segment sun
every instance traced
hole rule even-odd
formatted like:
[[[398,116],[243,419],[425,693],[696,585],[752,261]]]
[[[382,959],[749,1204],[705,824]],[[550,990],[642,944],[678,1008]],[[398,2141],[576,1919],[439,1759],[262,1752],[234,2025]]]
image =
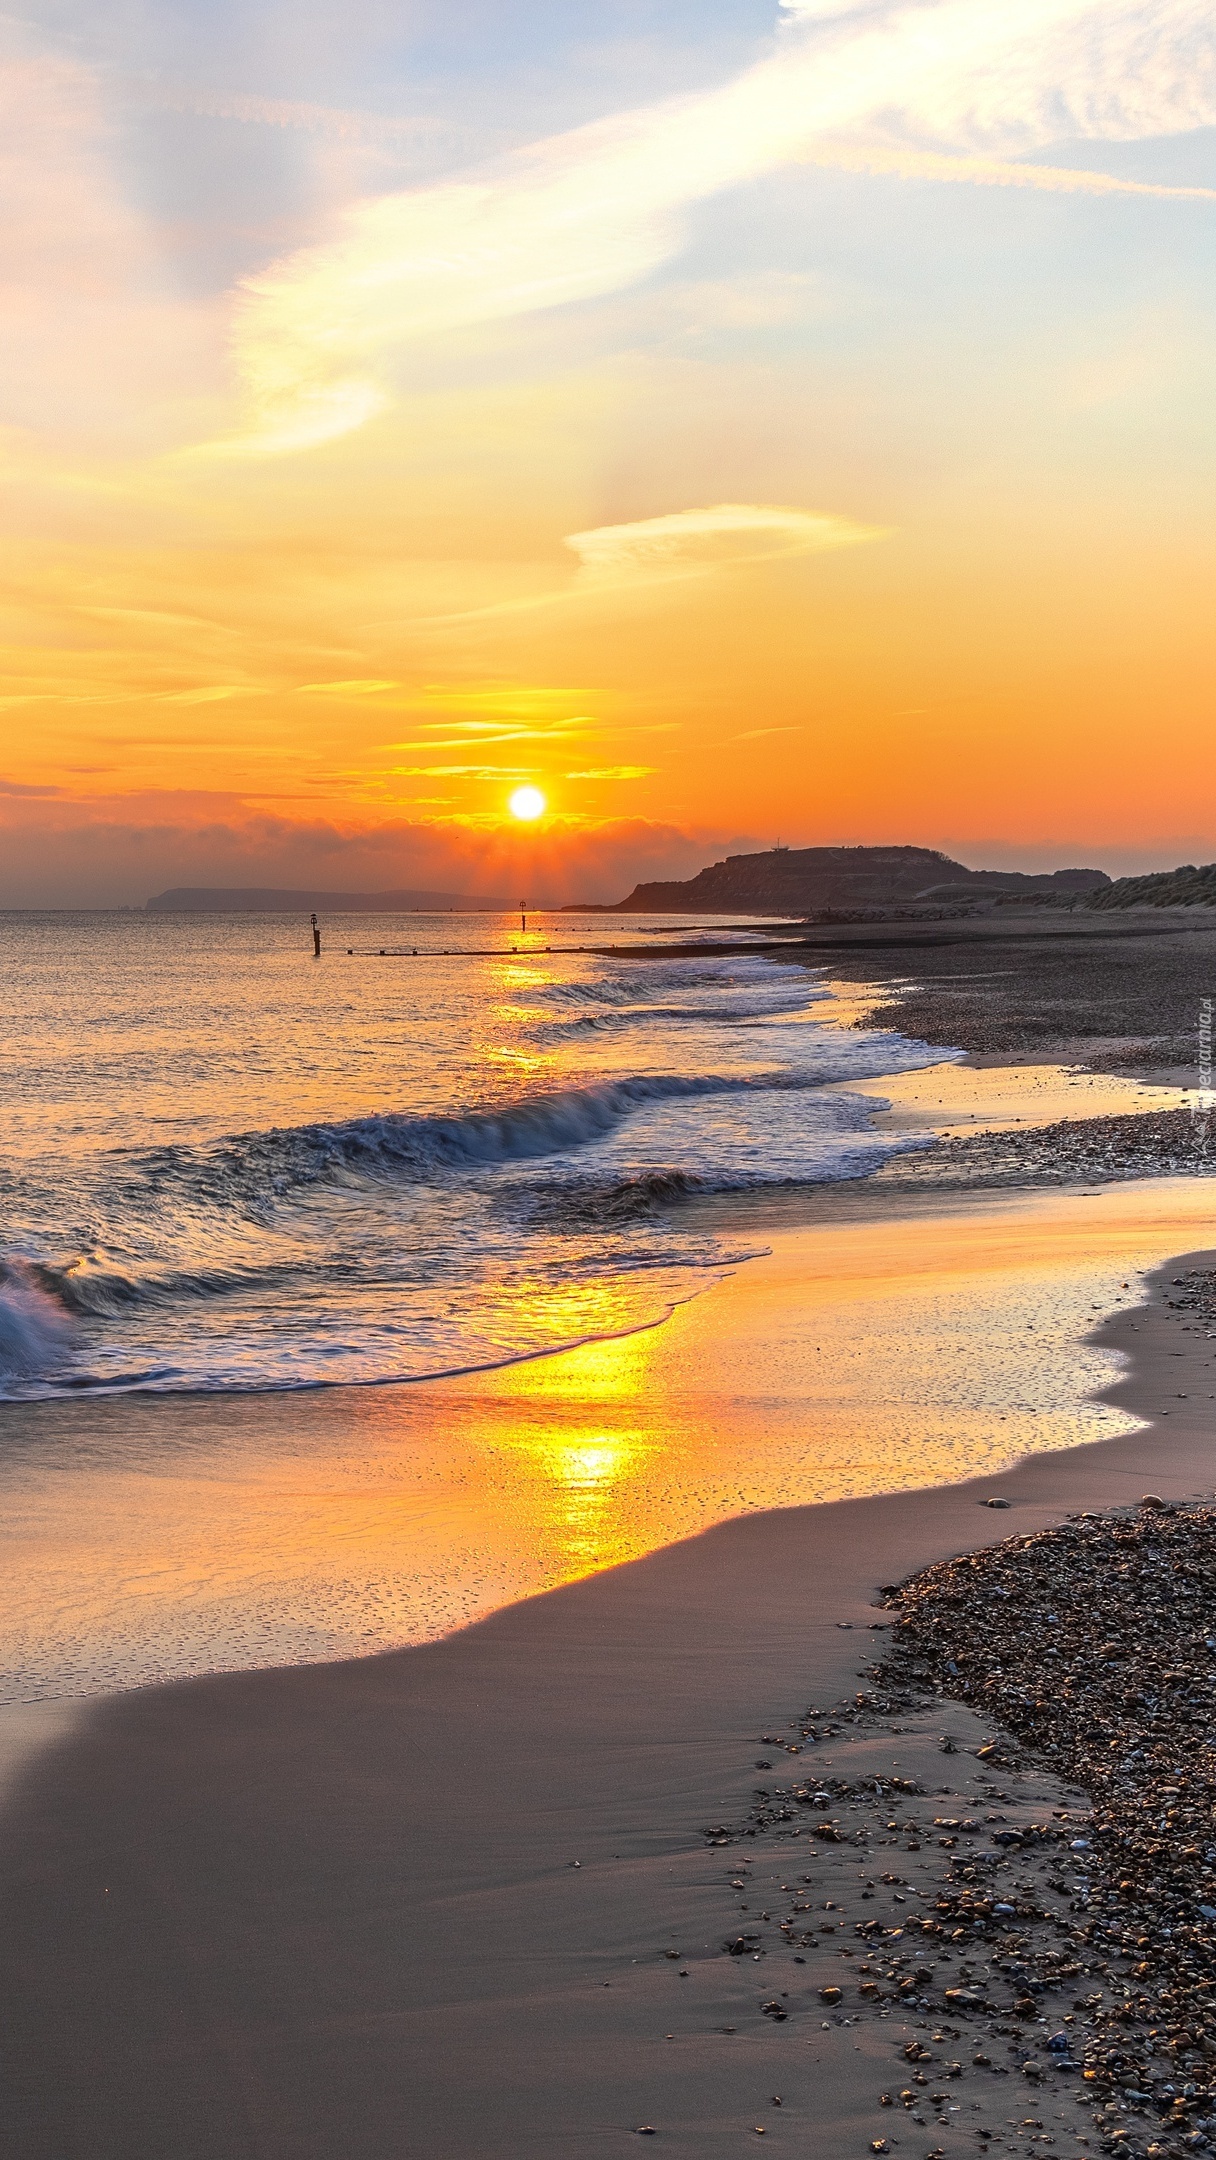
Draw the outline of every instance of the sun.
[[[509,798],[509,808],[512,815],[517,819],[524,821],[533,821],[545,812],[546,802],[544,795],[534,786],[525,785],[516,789]]]

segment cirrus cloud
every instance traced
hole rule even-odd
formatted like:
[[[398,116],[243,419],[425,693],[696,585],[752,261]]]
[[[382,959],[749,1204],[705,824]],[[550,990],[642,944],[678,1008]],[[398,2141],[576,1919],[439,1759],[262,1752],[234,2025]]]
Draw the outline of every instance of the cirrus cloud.
[[[878,0],[860,10],[845,0],[798,0],[767,56],[722,86],[595,122],[513,154],[460,180],[383,195],[348,210],[331,241],[300,250],[246,282],[235,328],[235,356],[250,407],[248,427],[209,452],[262,455],[307,447],[355,429],[390,403],[395,356],[418,340],[599,297],[638,282],[677,253],[690,207],[804,157],[856,165],[860,150],[882,148],[933,160],[932,176],[1077,192],[1085,180],[1067,169],[1014,162],[1062,139],[1124,142],[1179,133],[1216,122],[1216,24],[1207,0],[1020,0]],[[1104,192],[1144,193],[1143,185],[1101,174],[1090,178]]]
[[[726,564],[855,546],[887,537],[887,529],[868,526],[845,517],[779,506],[730,503],[670,513],[634,522],[609,525],[566,536],[565,544],[578,556],[582,570],[596,579],[628,580],[667,575],[687,575]]]
[[[609,781],[626,781],[649,777],[655,773],[656,767],[640,765],[617,765],[608,767],[569,772],[564,776],[567,780],[596,782]]]

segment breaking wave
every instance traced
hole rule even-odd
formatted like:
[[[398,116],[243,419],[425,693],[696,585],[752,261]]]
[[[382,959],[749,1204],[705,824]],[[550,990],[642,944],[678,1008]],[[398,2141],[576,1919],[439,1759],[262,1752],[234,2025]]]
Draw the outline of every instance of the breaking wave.
[[[371,1181],[432,1181],[455,1172],[500,1166],[576,1151],[612,1133],[633,1114],[652,1107],[728,1097],[759,1099],[776,1095],[812,1094],[856,1076],[856,1062],[843,1057],[812,1072],[783,1070],[732,1074],[642,1074],[536,1095],[496,1107],[448,1115],[414,1116],[399,1112],[243,1134],[204,1154],[182,1148],[159,1150],[145,1158],[144,1173],[152,1184],[182,1180],[216,1203],[273,1201],[310,1184],[355,1178]]]
[[[6,1259],[0,1279],[0,1378],[29,1379],[63,1367],[73,1347],[74,1331],[70,1315],[48,1289],[40,1283],[35,1270],[16,1256]]]
[[[309,1003],[293,967],[274,994],[264,968],[241,976],[230,953],[191,947],[188,982],[157,924],[139,929],[178,988],[149,1022],[144,973],[129,961],[125,922],[121,966],[106,979],[106,1012],[97,1007],[96,970],[82,949],[70,1084],[50,1088],[27,1128],[36,1145],[9,1150],[0,1195],[13,1260],[0,1265],[0,1398],[131,1390],[219,1392],[397,1382],[477,1369],[646,1326],[752,1250],[745,1221],[695,1207],[697,1199],[861,1177],[916,1139],[876,1129],[877,1099],[851,1092],[848,1083],[939,1061],[943,1054],[895,1032],[839,1025],[816,975],[766,958],[634,957],[550,952],[522,978],[453,951],[417,977],[355,974]],[[45,984],[48,1038],[63,1000],[62,970]],[[81,1137],[79,1073],[87,1071],[91,1139]],[[115,1060],[113,1012],[121,1007],[126,1051]]]

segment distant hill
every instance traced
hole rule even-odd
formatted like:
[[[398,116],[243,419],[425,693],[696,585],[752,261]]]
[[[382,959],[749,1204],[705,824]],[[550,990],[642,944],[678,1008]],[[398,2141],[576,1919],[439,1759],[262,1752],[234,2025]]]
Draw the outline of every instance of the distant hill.
[[[1184,865],[1170,871],[1117,879],[1090,899],[1089,906],[1106,909],[1124,909],[1138,907],[1216,906],[1216,863],[1205,866]]]
[[[859,847],[784,849],[726,858],[687,881],[639,884],[627,898],[596,912],[730,912],[799,916],[826,909],[950,901],[987,894],[1034,895],[1088,894],[1111,884],[1105,872],[1093,869],[1068,869],[1041,874],[969,869],[938,851],[911,846]]]
[[[298,889],[201,887],[171,889],[146,901],[146,912],[203,913],[253,912],[406,913],[429,912],[504,912],[510,903],[492,896],[424,890],[402,889],[380,892],[338,892],[315,888]]]

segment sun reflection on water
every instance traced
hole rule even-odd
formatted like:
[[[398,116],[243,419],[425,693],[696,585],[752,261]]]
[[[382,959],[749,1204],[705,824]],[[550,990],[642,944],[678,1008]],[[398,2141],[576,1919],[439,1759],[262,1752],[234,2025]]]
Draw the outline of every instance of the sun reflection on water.
[[[519,1435],[514,1446],[550,1486],[549,1531],[555,1547],[565,1552],[571,1572],[612,1564],[629,1555],[634,1548],[628,1525],[630,1480],[648,1451],[641,1434],[589,1430],[572,1432],[565,1426]]]
[[[1083,1342],[1099,1313],[1137,1299],[1131,1272],[1210,1240],[1211,1181],[1181,1179],[1084,1195],[1012,1196],[939,1216],[838,1224],[773,1238],[774,1254],[681,1308],[673,1323],[493,1371],[401,1389],[324,1391],[308,1396],[169,1400],[35,1406],[11,1423],[0,1476],[0,1637],[5,1641],[9,1700],[106,1689],[194,1672],[355,1655],[433,1637],[512,1601],[638,1557],[738,1513],[993,1474],[1025,1451],[1063,1447],[1127,1430],[1127,1417],[1091,1395],[1118,1369],[1111,1352]],[[582,1334],[607,1333],[620,1314],[608,1284],[527,1286]]]

